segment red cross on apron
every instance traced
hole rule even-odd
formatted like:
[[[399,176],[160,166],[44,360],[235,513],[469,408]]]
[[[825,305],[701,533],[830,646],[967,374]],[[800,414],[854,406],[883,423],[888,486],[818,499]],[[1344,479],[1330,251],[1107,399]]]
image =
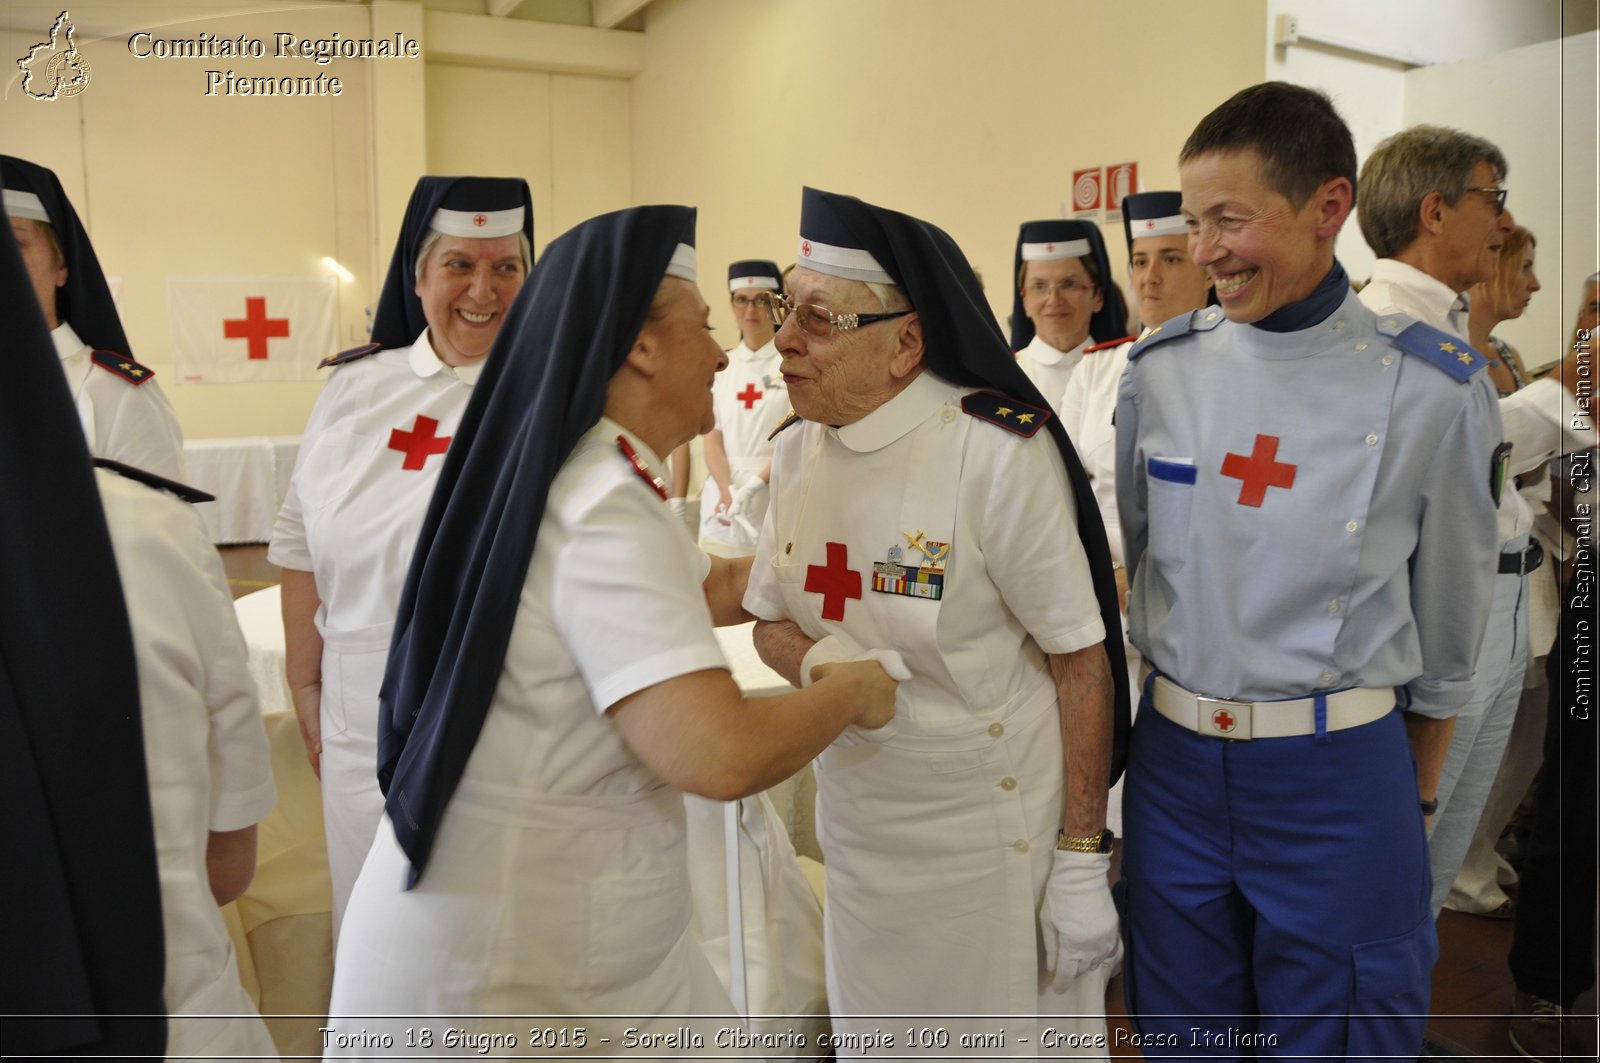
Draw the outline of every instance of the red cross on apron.
[[[1237,502],[1242,505],[1260,507],[1263,503],[1268,487],[1291,488],[1294,482],[1297,466],[1275,461],[1280,437],[1258,434],[1255,438],[1253,451],[1249,457],[1233,453],[1226,454],[1221,469],[1222,475],[1243,480]]]
[[[735,395],[736,400],[741,401],[747,410],[752,409],[755,402],[761,399],[764,393],[756,389],[753,383],[749,383],[743,391]]]
[[[224,338],[245,338],[248,342],[248,359],[253,360],[264,360],[268,358],[268,338],[287,338],[290,334],[290,321],[286,318],[267,318],[264,297],[246,297],[246,317],[242,319],[224,319]]]
[[[863,595],[861,574],[848,568],[846,544],[830,542],[826,546],[826,566],[808,565],[804,588],[807,592],[823,594],[824,600],[821,615],[824,620],[843,621],[846,599],[860,599]]]
[[[415,421],[413,430],[408,432],[398,428],[392,429],[388,449],[399,451],[406,455],[401,469],[414,471],[423,469],[429,455],[445,453],[452,437],[436,437],[436,431],[439,423],[436,419],[419,414]]]

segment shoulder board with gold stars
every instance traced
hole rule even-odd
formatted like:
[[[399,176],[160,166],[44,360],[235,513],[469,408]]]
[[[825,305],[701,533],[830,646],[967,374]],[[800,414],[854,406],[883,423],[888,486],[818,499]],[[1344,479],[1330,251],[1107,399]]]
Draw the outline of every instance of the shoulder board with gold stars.
[[[373,342],[365,345],[348,349],[325,358],[317,365],[319,369],[338,366],[352,362],[376,353],[382,349],[382,344]]]
[[[215,496],[209,493],[182,483],[170,480],[148,471],[113,460],[104,458],[93,458],[94,467],[106,469],[123,477],[172,494],[182,501],[192,503],[215,501]]]
[[[1432,326],[1402,314],[1381,315],[1378,321],[1378,332],[1391,337],[1394,345],[1405,353],[1416,356],[1460,382],[1465,382],[1488,365],[1486,360],[1465,341]]]
[[[1119,347],[1124,344],[1135,340],[1136,337],[1130,335],[1121,337],[1085,348],[1083,354],[1089,354]]]
[[[1032,438],[1054,414],[1049,410],[1024,403],[1000,393],[988,391],[979,391],[965,395],[962,400],[962,410],[968,414],[1024,437]]]
[[[115,374],[134,386],[141,385],[155,376],[154,371],[128,357],[112,351],[96,349],[91,352],[91,359],[93,363]]]
[[[777,435],[784,431],[796,423],[800,422],[802,419],[797,413],[791,410],[779,423],[767,437],[767,442],[775,439]]]

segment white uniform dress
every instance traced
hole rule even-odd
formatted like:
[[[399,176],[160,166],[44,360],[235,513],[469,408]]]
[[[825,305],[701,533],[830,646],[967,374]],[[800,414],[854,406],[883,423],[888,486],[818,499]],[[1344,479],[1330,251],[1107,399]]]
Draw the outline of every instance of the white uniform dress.
[[[626,696],[683,674],[728,666],[714,637],[701,586],[709,564],[616,446],[621,427],[604,417],[581,441],[552,484],[493,701],[460,782],[442,818],[428,865],[415,889],[402,889],[409,865],[386,816],[357,883],[343,929],[330,1009],[334,1026],[392,1029],[397,1039],[422,1016],[501,1014],[565,1016],[588,1029],[585,1051],[616,1056],[625,1027],[677,1029],[680,1020],[645,1017],[731,1012],[731,1003],[690,932],[691,899],[685,855],[683,800],[631,751],[604,710]],[[663,463],[631,434],[633,449],[658,475]],[[528,1021],[509,1022],[526,1052]],[[340,1020],[340,1016],[394,1015],[394,1020]]]
[[[399,599],[416,541],[448,445],[481,370],[481,364],[451,368],[436,358],[426,330],[410,348],[382,351],[337,368],[325,386],[307,427],[289,490],[274,527],[268,560],[283,567],[313,572],[321,602],[316,621],[323,640],[321,716],[323,808],[333,895],[333,925],[335,942],[345,906],[382,814],[383,798],[376,781],[378,696]]]
[[[63,322],[51,334],[92,454],[139,468],[180,483],[186,480],[181,429],[172,406],[147,368],[132,362],[122,374],[94,363],[91,348],[80,339],[69,323]]]
[[[722,432],[724,449],[729,463],[731,491],[735,492],[763,471],[776,445],[767,439],[789,411],[787,391],[779,369],[781,358],[772,340],[754,352],[743,341],[727,352],[729,366],[715,378],[713,398],[717,429]],[[701,492],[701,536],[751,551],[756,541],[737,521],[725,525],[715,515],[720,496],[714,480],[707,478]],[[757,509],[739,515],[758,533],[767,508],[763,501]]]
[[[1088,336],[1072,351],[1061,351],[1036,334],[1031,342],[1017,354],[1018,364],[1047,400],[1054,402],[1062,395],[1072,375],[1083,359],[1085,349],[1096,344],[1092,336]]]
[[[1124,547],[1116,495],[1116,441],[1113,421],[1121,378],[1128,365],[1128,356],[1133,340],[1116,347],[1089,352],[1069,380],[1057,406],[1061,421],[1079,454],[1104,524],[1111,557],[1119,564],[1124,563]],[[1122,614],[1124,650],[1136,714],[1142,656],[1129,638],[1126,612]],[[1108,796],[1107,826],[1120,836],[1123,832],[1121,810],[1122,783],[1120,779]]]
[[[239,978],[234,948],[209,885],[206,857],[209,834],[247,828],[267,816],[276,801],[268,744],[241,634],[218,556],[193,508],[167,494],[101,469],[96,474],[134,638],[143,733],[160,879],[166,960],[164,995],[169,1014],[168,1057],[278,1056],[275,1045]]]
[[[1065,467],[1049,434],[1026,438],[962,412],[963,390],[924,372],[903,391],[857,423],[837,429],[807,422],[778,437],[772,499],[744,606],[761,619],[792,619],[814,640],[833,634],[858,647],[898,650],[913,677],[899,685],[896,719],[879,731],[848,729],[817,760],[818,838],[825,857],[827,985],[835,1032],[859,1035],[884,1024],[873,1015],[1053,1015],[1056,1028],[1103,1034],[1104,970],[1055,994],[1043,969],[1037,915],[1063,814],[1063,759],[1057,698],[1045,654],[1067,654],[1103,641],[1104,631],[1081,544]],[[938,1020],[951,1039],[913,1054],[966,1056],[955,1020]],[[1007,1051],[1033,1052],[1039,1042],[1016,1043],[1017,1024],[1010,1022]],[[998,1020],[971,1020],[971,1031],[993,1033]]]

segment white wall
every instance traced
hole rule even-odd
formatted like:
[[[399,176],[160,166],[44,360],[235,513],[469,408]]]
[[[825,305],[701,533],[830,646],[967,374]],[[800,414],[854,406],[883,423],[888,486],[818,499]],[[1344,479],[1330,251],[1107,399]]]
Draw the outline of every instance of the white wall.
[[[1562,21],[1560,0],[1342,0],[1266,0],[1265,78],[1301,84],[1327,91],[1353,131],[1358,160],[1364,160],[1381,139],[1419,120],[1407,117],[1408,65],[1362,53],[1359,49],[1435,64],[1474,60],[1517,47],[1559,37]],[[1354,279],[1369,276],[1373,259],[1352,216],[1338,244],[1338,254]],[[1273,45],[1273,27],[1279,15],[1297,18],[1303,43],[1286,47]],[[1343,49],[1303,38],[1328,38],[1354,46]]]
[[[1405,124],[1435,123],[1464,129],[1493,141],[1508,158],[1508,208],[1537,239],[1536,269],[1544,286],[1522,318],[1504,324],[1495,332],[1518,348],[1530,369],[1559,359],[1569,338],[1583,280],[1597,269],[1596,204],[1600,197],[1596,161],[1596,56],[1600,35],[1592,32],[1469,61],[1414,70],[1406,75]]]
[[[992,306],[1003,323],[1010,311],[1010,270],[1018,224],[1027,219],[1060,216],[1074,168],[1135,160],[1146,188],[1176,188],[1176,153],[1197,119],[1234,92],[1260,79],[1266,0],[1199,5],[1183,0],[1144,0],[1114,6],[1082,0],[875,0],[767,0],[752,4],[712,0],[657,0],[647,10],[645,69],[633,81],[633,186],[637,200],[697,204],[702,268],[708,294],[733,258],[766,257],[786,264],[795,258],[800,188],[804,183],[851,194],[928,219],[947,229],[983,274]],[[1105,230],[1118,279],[1126,286],[1124,238],[1119,224]],[[720,339],[736,341],[726,300],[712,298]]]

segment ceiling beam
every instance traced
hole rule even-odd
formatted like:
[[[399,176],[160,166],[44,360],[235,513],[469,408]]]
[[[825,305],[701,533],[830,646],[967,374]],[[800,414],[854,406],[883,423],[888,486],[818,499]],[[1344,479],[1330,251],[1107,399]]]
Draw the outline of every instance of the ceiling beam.
[[[594,27],[605,29],[614,28],[648,6],[651,0],[591,0],[591,22]]]

